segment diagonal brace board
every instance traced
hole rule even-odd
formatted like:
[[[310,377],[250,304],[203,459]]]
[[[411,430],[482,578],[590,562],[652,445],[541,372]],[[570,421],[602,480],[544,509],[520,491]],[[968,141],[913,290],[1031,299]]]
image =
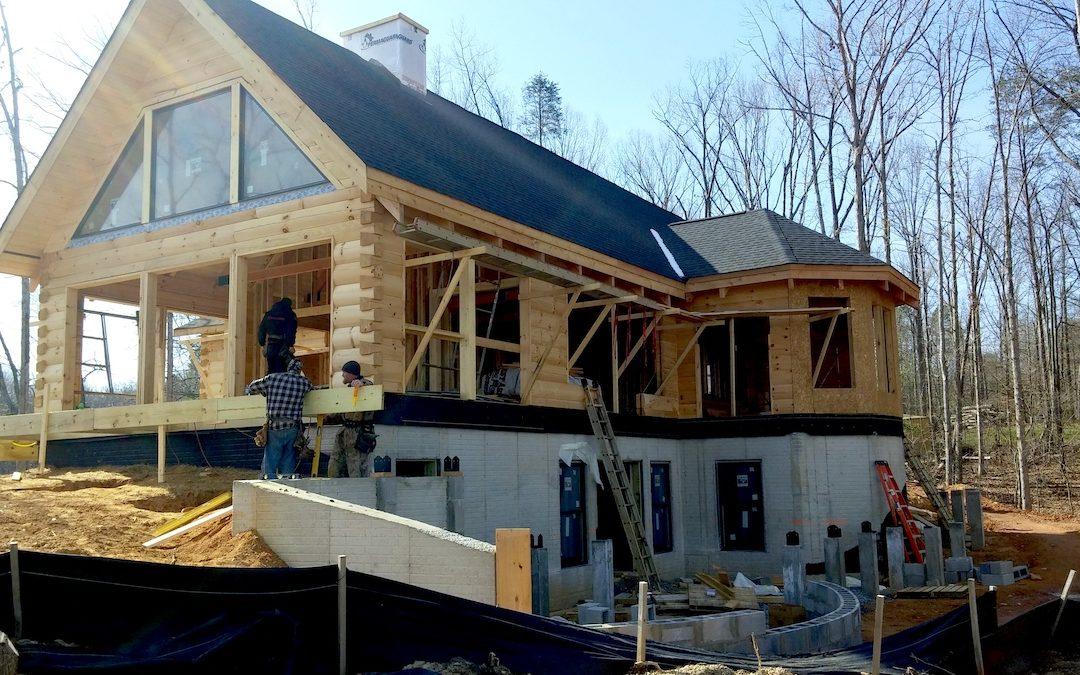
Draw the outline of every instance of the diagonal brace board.
[[[829,348],[836,324],[840,314],[834,314],[831,319],[820,351],[818,355],[812,377],[812,386],[817,388],[819,375]]]
[[[557,329],[530,373],[529,380],[520,397],[522,403],[527,402],[529,395],[546,360],[558,343],[567,328],[567,322],[572,311],[577,308],[577,301],[583,291],[575,289],[572,294],[565,309],[562,313],[557,325]]]
[[[617,369],[617,377],[621,377],[636,355],[644,345],[646,341],[656,328],[662,318],[662,314],[658,313],[653,319],[629,353],[624,361]]]
[[[402,384],[403,389],[407,387],[420,362],[423,358],[429,344],[460,282],[471,256],[463,256],[444,291],[442,298],[417,346],[415,351],[403,375]]]

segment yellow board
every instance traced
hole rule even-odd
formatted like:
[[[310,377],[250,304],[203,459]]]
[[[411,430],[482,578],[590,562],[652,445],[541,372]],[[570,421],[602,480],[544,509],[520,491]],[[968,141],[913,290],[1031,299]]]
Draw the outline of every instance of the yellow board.
[[[186,512],[179,517],[164,524],[153,530],[152,534],[155,538],[165,534],[185,525],[210,512],[229,505],[232,501],[232,492],[226,492]]]
[[[0,461],[36,461],[38,457],[38,442],[0,441]]]

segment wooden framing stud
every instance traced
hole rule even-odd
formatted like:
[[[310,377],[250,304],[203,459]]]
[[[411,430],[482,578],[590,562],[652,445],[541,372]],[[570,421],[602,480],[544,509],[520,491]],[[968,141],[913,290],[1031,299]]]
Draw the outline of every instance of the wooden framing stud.
[[[242,395],[245,383],[247,357],[246,340],[248,292],[248,264],[246,259],[235,254],[230,257],[229,269],[228,316],[225,346],[226,368],[225,392],[231,396]]]
[[[447,285],[439,304],[429,322],[403,375],[402,382],[402,390],[406,389],[408,384],[420,363],[433,336],[459,284],[470,258],[467,256],[462,259]]]
[[[473,400],[477,395],[477,347],[476,324],[476,266],[474,257],[466,257],[460,263],[464,269],[459,284],[459,330],[463,336],[459,348],[459,385],[460,399]]]

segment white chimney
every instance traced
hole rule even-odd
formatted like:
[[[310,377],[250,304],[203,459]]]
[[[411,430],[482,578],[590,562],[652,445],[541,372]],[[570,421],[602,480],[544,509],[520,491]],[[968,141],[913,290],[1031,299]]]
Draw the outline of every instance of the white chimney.
[[[428,30],[403,14],[398,14],[340,33],[344,46],[367,59],[379,62],[398,78],[401,82],[421,92],[426,92],[426,39]]]

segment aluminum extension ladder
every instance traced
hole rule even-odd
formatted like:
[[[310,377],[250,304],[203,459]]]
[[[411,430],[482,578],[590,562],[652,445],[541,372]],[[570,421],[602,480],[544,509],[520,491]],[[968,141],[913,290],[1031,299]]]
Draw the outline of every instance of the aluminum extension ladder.
[[[924,563],[925,541],[920,529],[916,525],[906,500],[897,483],[893,473],[887,461],[880,460],[875,462],[875,469],[882,486],[889,507],[894,519],[903,531],[906,543],[905,550],[906,562]]]
[[[619,516],[633,559],[635,571],[656,593],[661,590],[660,581],[646,536],[639,505],[632,491],[625,468],[618,451],[614,434],[600,388],[597,384],[586,379],[583,383],[586,400],[586,407],[594,434],[598,440],[601,457]]]
[[[941,527],[946,528],[952,520],[951,511],[938,490],[934,481],[922,463],[916,458],[909,445],[908,441],[904,438],[903,443],[905,454],[905,461],[914,474],[916,479],[933,504],[940,520]]]

